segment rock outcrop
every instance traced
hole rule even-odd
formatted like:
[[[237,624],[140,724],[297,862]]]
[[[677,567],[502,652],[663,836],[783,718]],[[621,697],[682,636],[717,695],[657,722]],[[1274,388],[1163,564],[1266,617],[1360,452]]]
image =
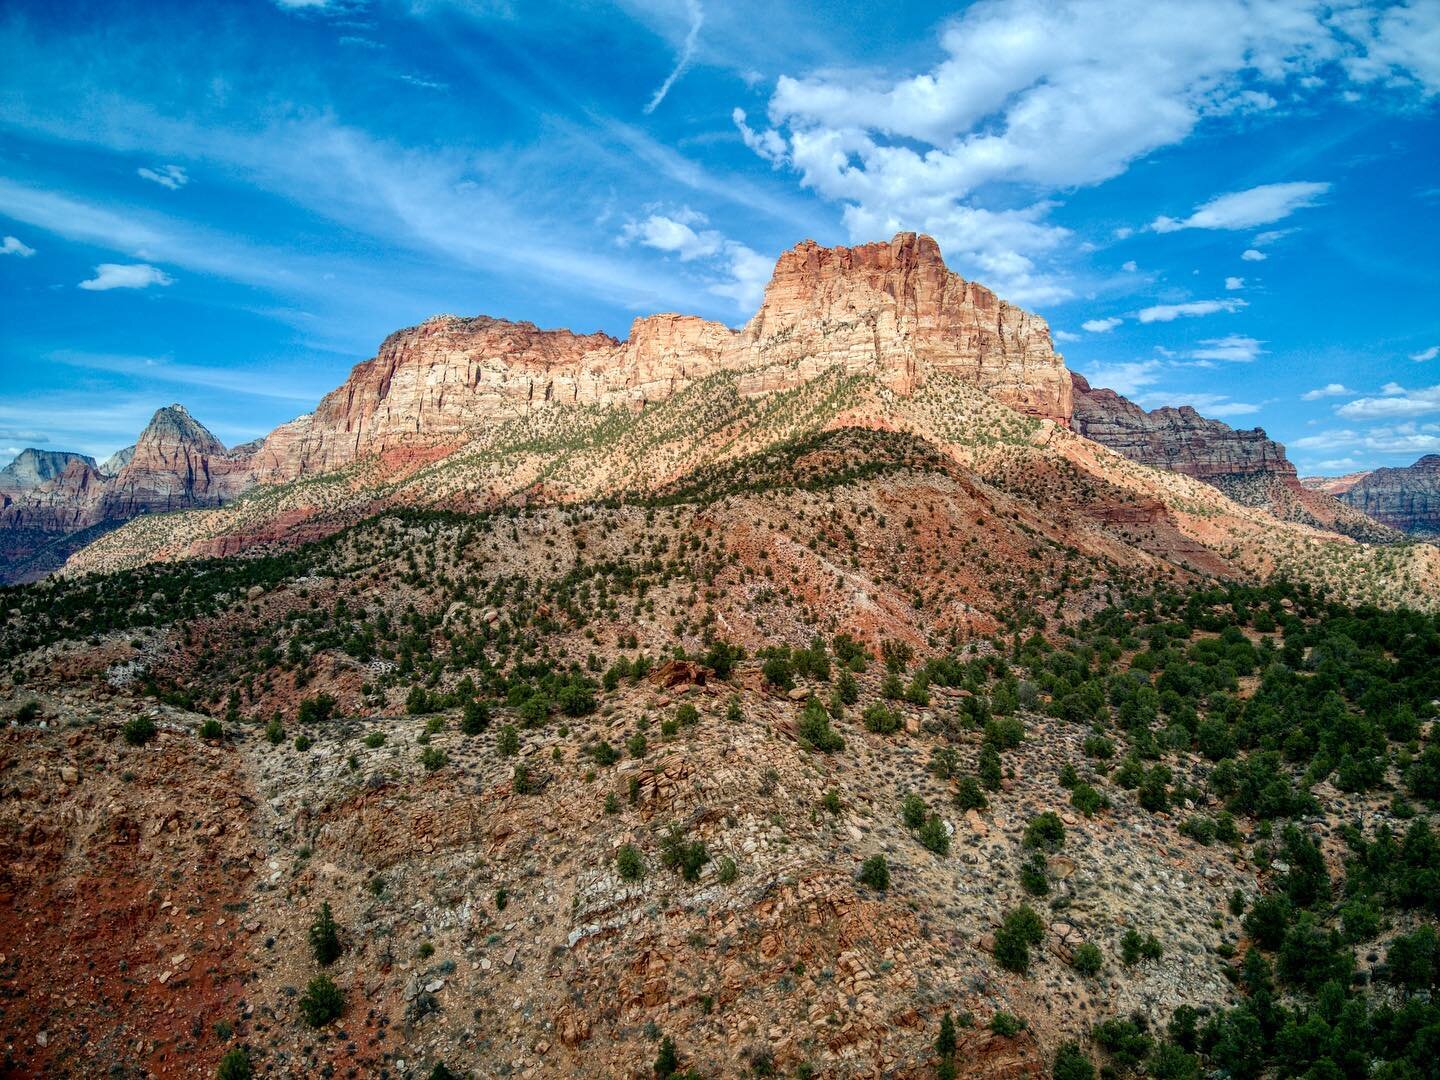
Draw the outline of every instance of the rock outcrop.
[[[232,499],[252,483],[249,455],[228,453],[222,444],[178,403],[158,410],[136,444],[98,466],[93,458],[78,454],[27,449],[6,469],[8,486],[0,489],[0,582],[27,580],[52,570],[81,544],[137,515],[205,506],[218,506]]]
[[[1109,388],[1092,388],[1084,376],[1072,372],[1074,431],[1142,464],[1189,476],[1214,486],[1239,503],[1268,510],[1278,518],[1323,528],[1371,542],[1394,541],[1398,536],[1328,495],[1302,486],[1282,444],[1271,439],[1261,427],[1241,431],[1217,420],[1206,418],[1190,406],[1164,407],[1147,411]]]
[[[43,484],[57,479],[74,460],[86,462],[93,468],[95,464],[94,459],[78,453],[27,448],[0,471],[0,499],[33,489]]]
[[[1047,323],[947,269],[933,238],[902,232],[889,242],[828,249],[808,240],[780,257],[759,311],[741,331],[693,316],[662,314],[636,319],[626,340],[496,319],[440,316],[389,336],[375,357],[356,366],[345,383],[323,399],[314,413],[277,429],[254,454],[255,480],[267,483],[330,471],[366,456],[398,451],[418,452],[461,444],[483,425],[541,410],[580,405],[609,405],[641,410],[720,370],[738,373],[742,394],[762,395],[797,386],[831,369],[873,377],[897,393],[910,394],[933,372],[957,376],[1020,411],[1068,425],[1072,406],[1069,373],[1053,348]]]
[[[1440,454],[1423,456],[1411,466],[1400,468],[1382,468],[1340,479],[1347,482],[1336,493],[1336,499],[1380,522],[1410,535],[1429,538],[1440,537]],[[1324,479],[1306,481],[1307,486],[1318,486]]]

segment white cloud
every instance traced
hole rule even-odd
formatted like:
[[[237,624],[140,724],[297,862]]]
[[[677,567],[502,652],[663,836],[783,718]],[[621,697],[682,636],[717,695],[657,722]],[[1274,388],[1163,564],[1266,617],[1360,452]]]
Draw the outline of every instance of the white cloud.
[[[1123,323],[1123,319],[1115,317],[1088,320],[1082,323],[1082,329],[1092,333],[1107,333]]]
[[[1138,312],[1137,317],[1141,323],[1169,322],[1181,317],[1193,317],[1204,316],[1220,312],[1234,312],[1248,305],[1243,300],[1232,298],[1228,299],[1195,301],[1177,304],[1156,305],[1145,308]]]
[[[1352,391],[1340,383],[1329,383],[1322,387],[1310,390],[1302,395],[1302,400],[1313,401],[1329,397],[1350,395]]]
[[[1143,396],[1140,400],[1148,409],[1166,406],[1177,407],[1188,405],[1205,416],[1221,419],[1252,414],[1260,410],[1260,405],[1232,400],[1226,395],[1210,393],[1177,393],[1155,392]]]
[[[1225,278],[1225,288],[1229,291],[1236,291],[1245,288],[1245,278],[1237,276],[1230,276]]]
[[[1134,260],[1130,260],[1123,263],[1121,268],[1124,272],[1131,273],[1136,272],[1138,268],[1137,264]]]
[[[22,242],[14,236],[6,235],[0,243],[0,255],[13,255],[23,258],[28,258],[36,254],[35,250]]]
[[[159,269],[148,264],[126,264],[102,263],[95,267],[95,277],[79,283],[78,288],[89,291],[105,291],[119,288],[142,289],[151,285],[166,286],[173,284],[173,279]]]
[[[777,131],[773,129],[757,131],[748,126],[746,111],[736,106],[732,111],[732,121],[740,132],[744,144],[755,153],[770,162],[774,168],[778,168],[786,162],[787,144]]]
[[[1419,424],[1412,420],[1395,424],[1383,425],[1363,430],[1349,428],[1328,430],[1293,440],[1288,445],[1291,450],[1327,453],[1366,451],[1373,454],[1398,455],[1413,457],[1440,451],[1440,424],[1433,423]]]
[[[1103,362],[1087,365],[1087,369],[1083,374],[1094,388],[1108,388],[1123,396],[1132,397],[1141,389],[1154,383],[1161,367],[1160,361],[1148,360],[1133,362]]]
[[[1433,345],[1416,353],[1409,354],[1409,358],[1413,361],[1424,362],[1435,359],[1440,353],[1440,346]],[[7,245],[11,238],[6,238]]]
[[[651,114],[663,101],[673,86],[689,65],[694,55],[700,31],[704,21],[704,12],[698,0],[686,0],[686,9],[689,19],[688,30],[683,40],[680,53],[672,70],[643,109],[644,114]]]
[[[1242,260],[1253,262],[1263,261],[1268,257],[1262,252],[1252,248],[1244,251],[1241,256]]]
[[[712,229],[696,227],[707,224],[706,217],[686,207],[667,213],[652,213],[642,220],[626,222],[619,237],[622,244],[635,243],[677,256],[683,262],[702,261],[714,277],[707,284],[708,292],[731,299],[739,310],[748,314],[758,308],[765,286],[773,272],[774,261]]]
[[[283,9],[291,10],[304,9],[320,9],[328,6],[329,0],[275,0],[276,4]]]
[[[1052,336],[1055,340],[1061,342],[1073,342],[1081,340],[1081,335],[1062,330],[1054,330]]]
[[[1415,417],[1440,411],[1440,385],[1410,391],[1397,386],[1392,387],[1396,392],[1385,392],[1384,396],[1356,399],[1337,408],[1337,415],[1354,419],[1395,419]]]
[[[184,168],[176,165],[163,165],[157,169],[142,167],[137,170],[139,176],[171,190],[177,190],[189,183],[189,178]]]
[[[1266,351],[1261,348],[1262,342],[1251,337],[1236,334],[1232,334],[1216,339],[1204,339],[1199,343],[1204,347],[1192,351],[1188,354],[1190,358],[1201,361],[1251,362]]]
[[[1215,197],[1199,207],[1187,218],[1180,220],[1161,216],[1149,226],[1156,232],[1169,232],[1193,228],[1220,230],[1246,229],[1280,220],[1299,209],[1311,206],[1330,189],[1330,183],[1310,182],[1289,182],[1264,185]]]

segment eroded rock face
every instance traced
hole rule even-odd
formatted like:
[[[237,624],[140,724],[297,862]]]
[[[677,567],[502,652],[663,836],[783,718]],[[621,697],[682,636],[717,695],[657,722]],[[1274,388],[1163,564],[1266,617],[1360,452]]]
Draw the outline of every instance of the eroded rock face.
[[[1295,469],[1280,444],[1270,439],[1262,429],[1238,430],[1218,420],[1205,418],[1190,406],[1164,407],[1148,412],[1110,389],[1092,388],[1083,376],[1072,372],[1074,395],[1073,425],[1077,433],[1103,444],[1135,461],[1210,482],[1257,475],[1274,476],[1288,486],[1299,487]]]
[[[1068,424],[1071,413],[1071,385],[1061,357],[1055,353],[1046,321],[996,297],[984,286],[966,281],[946,267],[936,242],[928,236],[902,232],[889,242],[827,249],[808,240],[780,257],[760,311],[741,332],[737,353],[767,368],[746,382],[753,389],[781,389],[839,363],[848,373],[872,375],[901,394],[908,394],[933,371],[958,376],[1021,412]]]
[[[255,454],[256,479],[271,482],[329,471],[362,457],[393,449],[457,445],[478,427],[540,409],[582,405],[616,405],[641,409],[719,371],[742,372],[741,391],[756,395],[789,389],[833,368],[874,377],[898,393],[909,394],[934,371],[958,376],[1020,411],[1068,424],[1071,407],[1069,373],[1052,345],[1047,323],[948,271],[933,238],[903,232],[889,242],[827,249],[809,240],[781,256],[759,313],[740,331],[690,315],[664,314],[636,319],[625,342],[600,333],[584,335],[491,318],[438,317],[388,337],[376,357],[357,366],[345,383],[323,399],[314,414],[278,429]]]
[[[1440,537],[1440,455],[1426,455],[1410,466],[1402,468],[1380,468],[1365,474],[1336,495],[1342,502],[1391,527],[1415,536]]]
[[[34,489],[44,483],[57,479],[73,461],[79,460],[95,467],[94,459],[84,455],[63,451],[55,451],[27,448],[0,471],[0,497]]]
[[[1269,438],[1263,429],[1237,430],[1222,422],[1202,416],[1190,406],[1165,407],[1147,411],[1112,390],[1091,387],[1085,377],[1072,372],[1075,431],[1141,464],[1187,475],[1210,484],[1243,505],[1265,509],[1278,518],[1335,531],[1366,542],[1392,542],[1401,538],[1382,521],[1372,520],[1328,494],[1302,485],[1282,445]]]
[[[85,538],[96,530],[122,522],[141,514],[220,505],[232,499],[252,483],[249,455],[230,453],[178,403],[158,410],[134,447],[107,460],[106,466],[119,465],[112,476],[86,455],[27,450],[17,461],[27,460],[12,474],[26,479],[24,485],[0,491],[0,581],[32,577],[24,565],[48,552],[52,556],[33,567],[37,574],[52,568],[74,549],[66,541],[71,537]],[[58,473],[52,469],[63,460]]]

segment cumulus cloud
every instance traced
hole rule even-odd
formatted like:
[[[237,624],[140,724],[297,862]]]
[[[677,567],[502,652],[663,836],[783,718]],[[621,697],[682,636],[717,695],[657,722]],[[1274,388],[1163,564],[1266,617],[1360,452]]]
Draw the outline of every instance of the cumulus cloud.
[[[1425,362],[1435,359],[1440,353],[1440,346],[1433,345],[1415,353],[1409,354],[1409,358],[1413,361],[1420,362]],[[11,238],[6,238],[7,245]]]
[[[151,285],[166,286],[173,284],[173,279],[161,270],[149,264],[125,264],[103,263],[96,266],[94,278],[79,282],[78,288],[89,291],[105,291],[119,288],[142,289]]]
[[[1220,361],[1229,362],[1251,362],[1266,351],[1260,347],[1263,343],[1255,338],[1236,334],[1214,339],[1204,339],[1200,342],[1201,348],[1192,351],[1188,354],[1191,359],[1206,362]]]
[[[1251,248],[1244,251],[1241,256],[1242,260],[1253,262],[1264,261],[1267,257],[1265,253],[1256,249]]]
[[[1135,273],[1138,269],[1138,264],[1133,260],[1128,260],[1122,264],[1122,271],[1129,273]]]
[[[689,26],[674,67],[643,109],[644,114],[651,114],[664,100],[673,86],[689,65],[694,55],[700,31],[704,21],[704,12],[698,0],[686,0],[686,8],[689,20]]]
[[[35,250],[22,242],[14,236],[6,235],[0,243],[0,255],[12,255],[22,258],[28,258],[36,254]]]
[[[1310,390],[1302,395],[1302,400],[1313,401],[1329,397],[1350,395],[1352,391],[1340,383],[1329,383],[1324,386]]]
[[[1082,323],[1082,329],[1092,333],[1104,333],[1109,332],[1123,323],[1123,319],[1115,317],[1088,320]]]
[[[626,223],[621,230],[620,241],[626,244],[635,243],[677,256],[682,262],[701,262],[711,276],[706,288],[713,294],[730,298],[739,310],[748,313],[757,308],[774,267],[774,260],[756,252],[744,244],[726,237],[718,231],[704,227],[708,224],[706,217],[686,206],[666,213],[653,212],[643,219]]]
[[[1176,304],[1164,304],[1147,307],[1137,312],[1137,317],[1141,323],[1169,322],[1181,317],[1197,317],[1223,312],[1234,312],[1248,305],[1245,301],[1234,298],[1225,299],[1194,301]]]
[[[171,190],[177,190],[189,183],[189,178],[184,168],[173,164],[161,166],[157,169],[142,167],[137,170],[138,176]]]
[[[1129,362],[1102,362],[1087,366],[1087,370],[1083,373],[1093,387],[1111,389],[1122,396],[1133,397],[1143,388],[1152,384],[1157,380],[1161,366],[1160,361],[1149,360]]]
[[[1055,340],[1061,342],[1073,342],[1081,340],[1081,336],[1072,332],[1061,330],[1056,330],[1051,334]]]
[[[1246,229],[1280,220],[1299,209],[1311,206],[1331,188],[1330,183],[1312,182],[1290,182],[1268,184],[1219,196],[1198,207],[1190,216],[1182,220],[1161,216],[1151,223],[1151,229],[1162,233],[1194,228],[1216,230]]]
[[[1154,392],[1143,396],[1140,400],[1147,408],[1190,405],[1203,415],[1219,419],[1256,413],[1262,407],[1258,404],[1236,401],[1223,394],[1207,393],[1179,393]]]
[[[1229,291],[1236,291],[1245,288],[1245,278],[1237,276],[1230,276],[1225,278],[1225,288]]]
[[[930,232],[946,250],[982,254],[987,262],[977,264],[1006,295],[1055,296],[1065,287],[1051,265],[1057,254],[1044,232],[1044,209],[1027,220],[1041,231],[1011,235],[992,232],[977,249],[953,233],[974,221],[962,212],[1003,205],[985,197],[998,184],[1017,191],[1057,193],[1109,180],[1149,153],[1184,141],[1203,121],[1292,102],[1316,90],[1297,81],[1371,45],[1333,24],[1331,8],[1308,4],[1217,0],[1201,5],[1178,0],[978,0],[944,26],[938,63],[897,77],[886,70],[827,70],[779,77],[768,107],[769,128],[753,127],[739,111],[735,119],[745,143],[769,162],[789,166],[821,197],[841,204],[852,239],[869,240],[887,234],[881,223]],[[1213,200],[1186,218],[1187,226],[1237,228],[1277,219],[1318,196],[1324,184],[1273,184]],[[1413,75],[1433,62],[1418,49],[1394,60]]]
[[[1393,419],[1408,418],[1440,412],[1440,385],[1410,390],[1391,383],[1382,390],[1382,397],[1362,397],[1338,407],[1336,411],[1339,416],[1355,419]]]

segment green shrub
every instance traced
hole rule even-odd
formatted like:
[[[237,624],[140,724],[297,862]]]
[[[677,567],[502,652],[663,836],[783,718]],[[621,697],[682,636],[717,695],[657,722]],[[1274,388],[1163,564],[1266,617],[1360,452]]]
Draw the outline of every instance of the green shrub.
[[[1096,1071],[1093,1065],[1074,1042],[1065,1042],[1058,1048],[1052,1073],[1053,1080],[1095,1080]]]
[[[382,732],[377,730],[367,733],[363,740],[364,745],[368,748],[373,749],[377,749],[383,746],[386,741],[386,735]]]
[[[1046,895],[1051,891],[1044,858],[1037,852],[1032,852],[1031,857],[1021,864],[1020,880],[1022,887],[1029,895],[1037,897]]]
[[[265,737],[272,746],[277,746],[284,741],[285,734],[278,711],[265,726]]]
[[[1008,1038],[1013,1038],[1023,1030],[1023,1023],[1011,1013],[1001,1010],[994,1014],[989,1025],[990,1030],[997,1035]]]
[[[972,776],[965,776],[959,780],[954,796],[954,805],[961,810],[983,810],[988,808],[988,801],[977,779]]]
[[[648,751],[648,741],[645,735],[639,731],[628,738],[626,744],[627,750],[632,758],[644,758]]]
[[[491,717],[489,705],[483,701],[471,698],[466,700],[463,705],[460,726],[461,733],[467,736],[478,735],[488,727]]]
[[[420,763],[427,772],[434,772],[448,764],[448,757],[445,752],[437,747],[432,746],[423,748],[419,756]]]
[[[891,734],[900,728],[902,721],[901,714],[879,702],[874,702],[863,710],[862,715],[863,724],[870,732],[878,734]]]
[[[218,741],[224,738],[223,727],[219,721],[213,718],[207,718],[198,729],[198,737],[203,740],[212,741]]]
[[[827,754],[844,748],[844,739],[833,730],[828,713],[818,699],[812,696],[807,702],[802,712],[797,729],[798,736],[812,748]]]
[[[1030,959],[1029,947],[1039,945],[1043,938],[1043,922],[1035,911],[1025,904],[1007,914],[995,935],[994,955],[997,962],[1005,969],[1023,974],[1028,971]]]
[[[322,693],[313,697],[309,697],[301,700],[297,713],[297,719],[303,724],[309,724],[313,723],[322,724],[328,722],[332,717],[338,701],[332,696],[326,693]]]
[[[496,743],[498,752],[504,756],[513,756],[519,752],[520,744],[517,729],[511,724],[506,724],[501,727]]]
[[[342,950],[337,927],[328,902],[323,902],[315,922],[309,928],[308,937],[315,960],[320,966],[330,966],[340,955]]]
[[[1132,966],[1143,959],[1159,959],[1163,954],[1163,950],[1157,938],[1152,934],[1142,935],[1132,927],[1126,931],[1121,940],[1121,960],[1127,966]]]
[[[308,736],[302,733],[296,736],[293,743],[295,749],[302,752],[307,751],[314,746],[313,740]]]
[[[125,743],[131,746],[141,746],[152,740],[158,731],[151,717],[144,715],[139,715],[126,722],[122,728],[122,736]]]
[[[904,825],[913,830],[920,828],[926,821],[928,814],[928,808],[923,798],[915,792],[908,792],[902,801],[901,814]]]
[[[344,1006],[344,994],[331,978],[324,975],[319,975],[311,979],[299,1001],[302,1017],[310,1027],[319,1028],[338,1018],[342,1014]]]
[[[842,804],[838,789],[832,787],[827,790],[822,798],[821,803],[822,807],[832,814],[837,815],[842,812]]]
[[[639,850],[634,845],[626,843],[617,851],[616,864],[617,871],[622,879],[628,881],[638,881],[644,876],[645,866],[643,858]]]
[[[951,838],[943,820],[937,815],[931,814],[918,831],[918,837],[923,846],[935,854],[944,857],[949,855],[951,843]]]
[[[1058,815],[1051,811],[1045,811],[1031,818],[1024,831],[1022,844],[1028,848],[1052,851],[1058,850],[1064,845],[1065,833],[1064,826]]]
[[[1088,817],[1093,816],[1110,805],[1108,798],[1101,792],[1089,784],[1083,782],[1076,785],[1071,791],[1071,802],[1074,807]]]
[[[248,1051],[244,1048],[236,1047],[226,1052],[219,1063],[217,1071],[217,1080],[251,1080],[254,1074]]]
[[[859,879],[863,884],[877,891],[886,891],[890,884],[890,873],[887,861],[883,854],[877,854],[862,862]]]
[[[991,791],[998,791],[1002,784],[1002,771],[1000,758],[998,753],[994,747],[987,744],[981,747],[978,759],[978,777],[980,782],[985,789]]]
[[[675,718],[681,726],[690,726],[698,723],[700,718],[698,710],[693,704],[687,703],[682,703],[676,710]]]
[[[1103,956],[1100,949],[1094,944],[1086,942],[1075,946],[1071,952],[1071,967],[1081,976],[1092,977],[1099,972],[1103,964]]]
[[[716,866],[716,879],[719,884],[724,885],[732,884],[738,877],[738,867],[733,858],[727,855],[720,858]]]
[[[679,826],[672,826],[669,832],[662,842],[661,853],[661,862],[668,868],[680,873],[683,879],[690,882],[697,881],[702,869],[711,859],[704,841],[698,840],[687,842]]]

